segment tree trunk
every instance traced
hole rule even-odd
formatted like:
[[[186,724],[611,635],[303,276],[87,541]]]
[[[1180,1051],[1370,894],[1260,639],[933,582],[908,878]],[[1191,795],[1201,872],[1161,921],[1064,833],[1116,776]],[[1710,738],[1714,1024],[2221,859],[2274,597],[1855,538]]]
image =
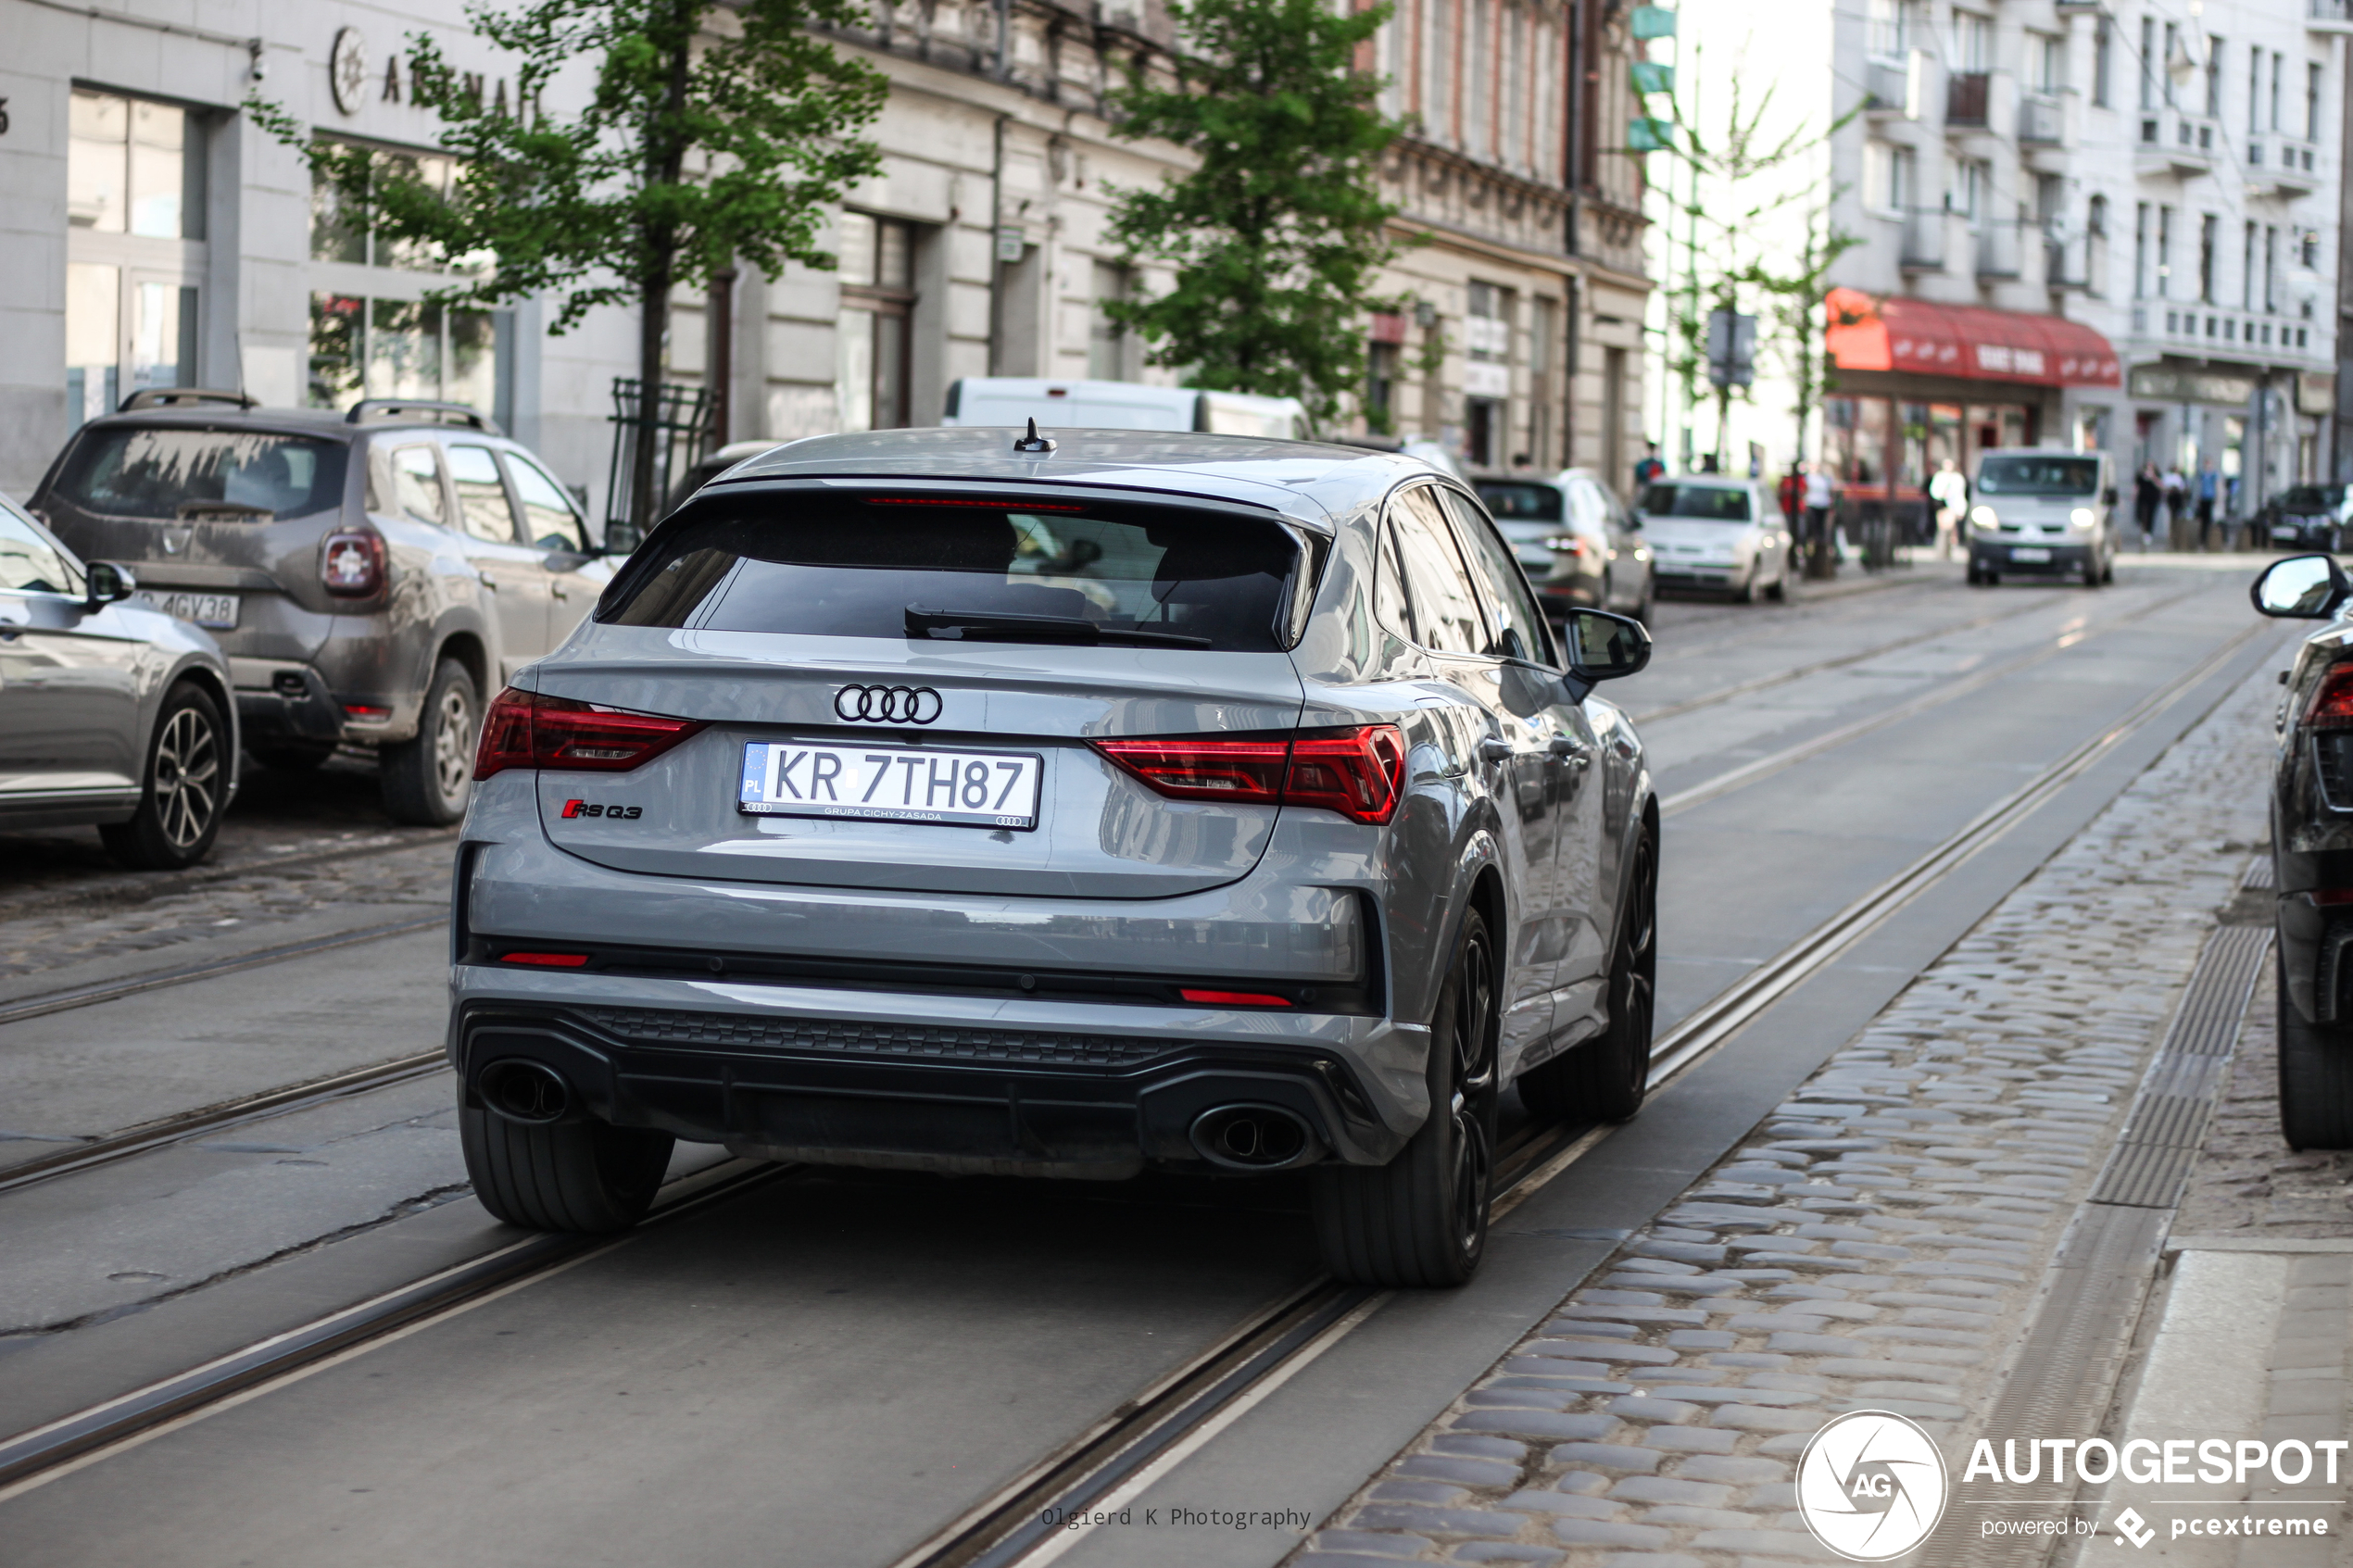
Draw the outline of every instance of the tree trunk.
[[[658,505],[656,458],[659,446],[663,341],[668,328],[672,272],[665,263],[643,284],[638,363],[640,392],[631,473],[630,521],[640,536],[654,523]]]
[[[680,236],[667,222],[657,222],[644,231],[645,268],[640,277],[639,411],[632,469],[631,523],[641,534],[654,523],[660,503],[655,468],[661,435],[662,349],[669,323],[672,288],[676,279]],[[649,190],[677,183],[683,175],[685,147],[678,119],[686,101],[693,36],[702,0],[671,0],[667,24],[670,78],[663,112],[648,125],[644,146],[646,184]]]

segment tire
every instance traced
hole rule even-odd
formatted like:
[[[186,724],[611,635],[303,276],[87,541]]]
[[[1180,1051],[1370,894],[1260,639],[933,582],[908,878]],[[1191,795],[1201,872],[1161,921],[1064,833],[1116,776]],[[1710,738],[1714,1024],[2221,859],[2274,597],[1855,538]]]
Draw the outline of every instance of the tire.
[[[473,752],[483,711],[478,691],[470,673],[454,659],[439,662],[421,711],[418,734],[412,739],[384,746],[381,751],[381,795],[384,810],[396,821],[416,825],[446,826],[463,817],[472,794]]]
[[[279,742],[271,745],[247,746],[248,754],[258,763],[271,770],[293,772],[312,771],[321,766],[333,755],[335,748],[333,743]]]
[[[2285,996],[2284,981],[2276,983],[2278,1068],[2282,1134],[2291,1150],[2353,1148],[2353,1031],[2305,1022]]]
[[[1770,601],[1776,603],[1786,603],[1788,599],[1788,576],[1787,560],[1784,557],[1780,571],[1772,583],[1765,591],[1765,596]]]
[[[1630,614],[1632,619],[1646,627],[1651,626],[1655,602],[1655,579],[1646,574],[1642,597]]]
[[[1455,957],[1441,984],[1432,1022],[1428,1077],[1432,1112],[1403,1150],[1383,1167],[1323,1164],[1313,1169],[1313,1213],[1326,1269],[1342,1282],[1390,1287],[1457,1286],[1471,1278],[1484,1252],[1498,1120],[1496,961],[1489,932],[1478,911],[1466,911]]]
[[[1734,603],[1745,605],[1755,603],[1756,598],[1756,580],[1760,568],[1753,565],[1751,571],[1732,597]]]
[[[227,729],[216,702],[198,686],[183,684],[171,687],[160,707],[156,728],[148,739],[139,809],[130,821],[99,828],[104,845],[119,862],[136,870],[178,870],[203,860],[216,839],[225,809],[229,774]]]
[[[1654,1034],[1656,962],[1656,856],[1652,831],[1644,828],[1629,862],[1634,878],[1613,951],[1608,981],[1609,1024],[1602,1035],[1529,1071],[1516,1081],[1523,1102],[1531,1112],[1546,1117],[1612,1123],[1627,1121],[1639,1111],[1646,1097]]]
[[[668,1165],[674,1140],[669,1134],[588,1122],[524,1126],[485,1110],[464,1105],[461,1098],[459,1118],[464,1160],[478,1199],[496,1219],[539,1231],[598,1233],[625,1229],[642,1218],[650,1207]]]
[[[2095,589],[2101,587],[2105,581],[2099,559],[2096,555],[2087,560],[2082,571],[2082,582],[2084,586]]]

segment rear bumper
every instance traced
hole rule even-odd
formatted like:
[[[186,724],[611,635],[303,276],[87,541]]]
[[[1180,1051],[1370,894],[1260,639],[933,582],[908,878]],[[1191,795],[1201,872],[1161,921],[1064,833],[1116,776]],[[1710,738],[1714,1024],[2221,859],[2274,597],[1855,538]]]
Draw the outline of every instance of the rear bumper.
[[[1393,1157],[1420,1117],[1382,1097],[1364,1060],[1380,1047],[1365,1036],[1390,1027],[1368,1018],[1279,1019],[1290,1031],[1241,1027],[1273,1022],[1259,1015],[1170,1015],[1164,1010],[1087,1008],[1085,1020],[1008,1018],[1016,1009],[931,997],[879,997],[798,988],[535,975],[460,964],[455,972],[449,1052],[472,1104],[484,1066],[522,1057],[563,1073],[585,1114],[765,1158],[975,1173],[1118,1180],[1153,1164],[1204,1169],[1189,1134],[1204,1111],[1237,1104],[1279,1107],[1301,1119],[1334,1160],[1373,1165]]]
[[[2095,546],[2087,545],[1984,543],[1973,540],[1970,546],[1970,566],[2001,574],[2063,574],[2080,572],[2094,561]],[[2019,558],[2020,551],[2029,551],[2047,557],[2044,559]]]

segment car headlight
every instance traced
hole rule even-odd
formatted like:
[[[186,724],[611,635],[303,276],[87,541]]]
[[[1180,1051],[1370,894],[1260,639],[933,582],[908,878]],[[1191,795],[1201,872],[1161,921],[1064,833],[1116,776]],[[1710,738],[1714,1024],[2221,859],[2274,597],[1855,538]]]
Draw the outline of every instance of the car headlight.
[[[2093,527],[2096,521],[2095,514],[2091,508],[2079,507],[2070,511],[2070,520],[2071,526],[2078,529],[2088,529]]]
[[[1974,508],[1970,513],[1970,521],[1975,527],[1982,530],[1992,530],[1997,528],[1999,524],[1996,513],[1991,507],[1980,505]]]

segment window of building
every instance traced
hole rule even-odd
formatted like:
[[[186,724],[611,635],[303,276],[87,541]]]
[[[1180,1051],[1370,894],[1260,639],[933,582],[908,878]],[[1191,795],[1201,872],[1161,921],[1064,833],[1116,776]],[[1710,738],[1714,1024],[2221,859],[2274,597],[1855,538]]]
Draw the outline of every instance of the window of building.
[[[1991,193],[1991,165],[1983,160],[1956,157],[1951,162],[1951,184],[1947,200],[1948,209],[1966,218],[1973,225],[1986,213]]]
[[[2306,142],[2318,143],[2320,129],[2320,104],[2323,69],[2322,64],[2308,61],[2303,138]]]
[[[2257,267],[2256,263],[2258,225],[2251,220],[2244,224],[2242,264],[2242,292],[2241,309],[2254,308],[2254,294]]]
[[[2061,36],[2030,32],[2027,36],[2029,79],[2033,91],[2045,95],[2056,96],[2066,85],[2065,39]]]
[[[1466,22],[1467,32],[1464,100],[1464,143],[1466,151],[1475,158],[1486,159],[1491,155],[1491,99],[1489,92],[1493,58],[1494,0],[1466,0]]]
[[[2284,60],[2283,54],[2274,52],[2271,56],[2271,67],[2269,99],[2269,124],[2271,132],[2277,132],[2282,127],[2282,94]]]
[[[1982,72],[1990,69],[1991,21],[1987,17],[1971,12],[1957,9],[1952,13],[1953,52],[1953,69],[1964,73]]]
[[[2147,293],[2147,270],[2151,206],[2144,202],[2136,205],[2132,295],[2136,299],[2145,297]]]
[[[2200,219],[2198,263],[2198,298],[2202,303],[2212,304],[2216,299],[2216,270],[2220,218],[2213,214],[2205,214]]]
[[[1867,14],[1867,46],[1872,55],[1890,59],[1904,59],[1908,49],[1908,6],[1905,0],[1869,0]]]
[[[1550,436],[1553,418],[1551,395],[1560,310],[1556,301],[1540,297],[1531,301],[1528,363],[1531,398],[1528,448],[1524,458],[1538,470],[1547,471],[1555,466]]]
[[[842,301],[837,322],[837,428],[844,431],[902,428],[911,422],[909,402],[909,319],[915,297],[913,287],[914,225],[845,209],[838,220],[837,270]]]
[[[1376,341],[1367,345],[1367,369],[1365,399],[1368,422],[1376,430],[1384,431],[1393,429],[1396,423],[1396,396],[1400,377],[1401,345],[1395,343]]]
[[[2164,25],[2163,53],[2156,68],[2160,73],[2159,85],[2164,103],[2170,107],[2175,103],[2172,70],[2173,62],[2182,50],[2179,25],[2170,21]]]
[[[178,106],[77,88],[70,95],[68,154],[69,231],[66,287],[67,405],[69,428],[114,408],[129,394],[146,387],[195,384],[202,304],[200,283],[205,263],[205,121]]]
[[[2264,232],[2263,276],[2263,308],[2266,314],[2276,313],[2277,306],[2276,295],[2278,232],[2276,226],[2266,225]]]
[[[2139,107],[2145,110],[2158,107],[2157,82],[2160,63],[2156,54],[2156,23],[2153,18],[2145,15],[2141,20],[2139,59]]]
[[[1504,460],[1510,380],[1509,365],[1515,299],[1511,290],[1475,281],[1468,285],[1466,316],[1464,328],[1467,362],[1465,369],[1466,456],[1474,467],[1499,467]]]
[[[2250,134],[2259,134],[2261,130],[2261,83],[2262,52],[2259,49],[2249,48],[2247,118],[2247,130]]]
[[[2108,107],[2111,106],[2111,82],[2113,42],[2113,22],[2108,16],[2102,14],[2095,19],[2094,36],[2092,102],[2095,107]]]
[[[2084,282],[2087,288],[2095,296],[2106,296],[2111,289],[2107,270],[2109,265],[2108,244],[2108,202],[2106,196],[2096,194],[2091,197],[2087,207]]]
[[[2160,206],[2158,210],[2157,278],[2157,295],[2162,298],[2171,298],[2171,247],[2174,210],[2171,206]]]
[[[2220,36],[2208,36],[2208,53],[2204,70],[2205,91],[2204,113],[2208,117],[2219,118],[2222,112],[2221,94],[2221,76],[2223,61],[2224,43]]]
[[[1132,269],[1119,263],[1096,260],[1091,264],[1092,287],[1088,318],[1088,378],[1100,380],[1133,380],[1128,364],[1129,333],[1106,312],[1105,302],[1126,300],[1134,287]]]

